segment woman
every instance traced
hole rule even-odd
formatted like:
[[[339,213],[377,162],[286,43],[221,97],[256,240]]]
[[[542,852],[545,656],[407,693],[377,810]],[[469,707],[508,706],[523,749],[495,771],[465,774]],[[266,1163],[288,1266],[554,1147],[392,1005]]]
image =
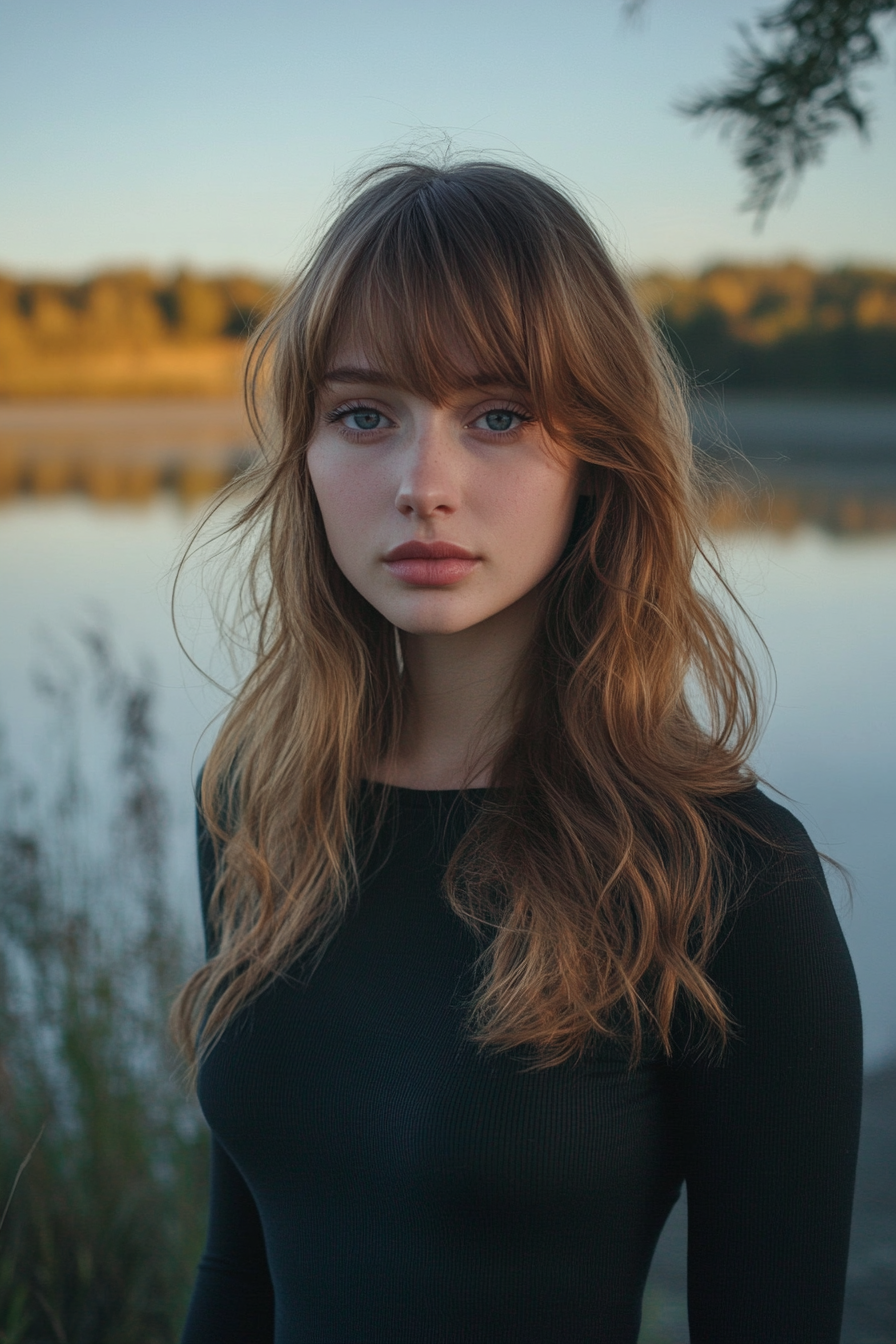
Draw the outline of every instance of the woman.
[[[247,588],[258,618],[257,657],[204,767],[200,805],[201,876],[210,959],[182,990],[174,1018],[214,1137],[210,1228],[184,1335],[185,1344],[582,1341],[635,1344],[650,1256],[683,1182],[688,1190],[690,1335],[695,1344],[818,1344],[838,1340],[860,1105],[860,1025],[854,977],[815,852],[798,821],[757,789],[747,763],[757,717],[753,681],[730,629],[694,580],[702,502],[683,404],[667,359],[589,223],[564,193],[530,173],[495,163],[389,164],[365,175],[259,337],[253,369],[268,369],[278,429],[255,495],[238,522],[257,542]]]

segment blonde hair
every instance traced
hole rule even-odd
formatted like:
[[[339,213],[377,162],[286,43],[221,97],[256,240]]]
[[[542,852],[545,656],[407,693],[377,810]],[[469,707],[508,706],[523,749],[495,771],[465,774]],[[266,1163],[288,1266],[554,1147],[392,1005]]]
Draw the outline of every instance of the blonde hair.
[[[409,687],[396,653],[395,629],[348,584],[331,556],[306,467],[306,449],[315,428],[317,391],[339,344],[351,339],[397,383],[437,402],[469,380],[470,365],[497,383],[526,386],[538,417],[556,443],[580,459],[589,482],[565,554],[545,584],[542,626],[524,668],[516,728],[494,761],[494,789],[450,861],[445,892],[457,915],[483,934],[479,989],[470,1010],[470,1030],[485,1047],[527,1047],[539,1067],[580,1053],[592,1035],[626,1034],[636,1058],[647,1025],[668,1052],[674,1005],[683,994],[721,1042],[728,1018],[705,969],[725,909],[725,854],[714,819],[727,796],[755,782],[746,765],[757,725],[756,679],[728,624],[693,580],[705,509],[684,399],[669,357],[582,211],[555,184],[508,164],[389,162],[366,173],[256,337],[246,387],[261,435],[255,392],[265,375],[277,426],[254,494],[232,525],[238,534],[261,530],[245,582],[257,624],[255,664],[235,698],[203,771],[200,807],[218,851],[218,873],[208,914],[215,954],[183,987],[173,1011],[174,1032],[193,1068],[238,1011],[299,957],[310,967],[340,923],[363,862],[354,820],[362,782],[394,748]]]

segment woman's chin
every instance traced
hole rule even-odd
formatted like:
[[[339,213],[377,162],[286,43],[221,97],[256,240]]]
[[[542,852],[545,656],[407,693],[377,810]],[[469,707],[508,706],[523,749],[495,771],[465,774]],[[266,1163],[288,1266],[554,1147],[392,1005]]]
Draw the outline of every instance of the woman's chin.
[[[472,618],[452,617],[447,613],[441,616],[409,616],[391,621],[404,634],[421,637],[427,636],[444,637],[463,633],[482,623],[483,618]]]

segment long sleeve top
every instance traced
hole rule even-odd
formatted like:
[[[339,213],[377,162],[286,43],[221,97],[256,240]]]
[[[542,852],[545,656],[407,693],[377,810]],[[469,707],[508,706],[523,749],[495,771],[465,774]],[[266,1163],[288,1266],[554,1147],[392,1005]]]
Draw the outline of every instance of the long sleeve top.
[[[210,1225],[181,1344],[636,1344],[643,1290],[658,1236],[684,1182],[687,1188],[689,1313],[692,1344],[834,1344],[839,1338],[860,1112],[861,1026],[855,976],[816,853],[797,819],[755,788],[737,796],[737,805],[767,841],[740,837],[737,843],[737,892],[708,970],[736,1026],[720,1059],[694,1049],[684,1029],[671,1059],[649,1049],[632,1068],[627,1045],[599,1040],[579,1059],[537,1071],[523,1052],[495,1053],[472,1043],[465,1023],[481,946],[441,895],[445,864],[471,814],[454,793],[392,789],[388,822],[359,884],[350,912],[311,975],[294,967],[232,1021],[201,1067],[198,1096],[213,1135]],[[206,903],[214,880],[215,854],[200,826],[201,880]]]

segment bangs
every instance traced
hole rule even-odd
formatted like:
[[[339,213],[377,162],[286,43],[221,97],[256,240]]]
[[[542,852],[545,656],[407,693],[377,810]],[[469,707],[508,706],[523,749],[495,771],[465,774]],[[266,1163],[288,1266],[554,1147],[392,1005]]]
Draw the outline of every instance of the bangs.
[[[525,337],[532,305],[523,249],[504,211],[496,218],[463,183],[438,180],[425,185],[393,213],[386,226],[366,229],[337,269],[341,272],[308,317],[306,361],[312,382],[319,387],[337,354],[363,353],[378,372],[397,385],[439,405],[454,391],[471,383],[506,385],[538,393]]]

